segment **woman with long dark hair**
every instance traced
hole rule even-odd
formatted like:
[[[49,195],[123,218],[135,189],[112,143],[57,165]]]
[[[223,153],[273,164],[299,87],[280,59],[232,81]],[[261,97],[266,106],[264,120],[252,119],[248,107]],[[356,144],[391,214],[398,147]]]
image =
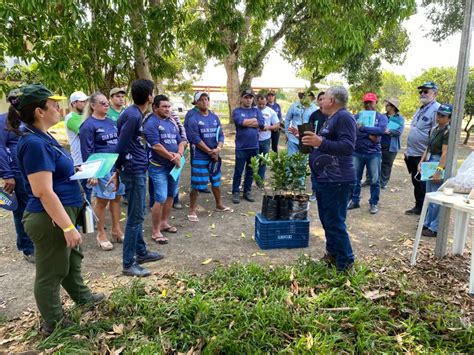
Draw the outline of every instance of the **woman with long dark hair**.
[[[74,166],[72,158],[54,138],[48,133],[48,129],[60,121],[59,107],[57,102],[66,98],[55,95],[41,84],[33,84],[22,87],[20,95],[11,104],[8,115],[9,127],[21,135],[18,143],[17,152],[19,168],[25,179],[29,198],[25,211],[23,220],[25,230],[35,245],[36,271],[34,292],[37,305],[44,322],[40,329],[41,334],[50,335],[56,326],[67,326],[72,322],[65,319],[60,298],[60,284],[64,288],[77,305],[98,302],[104,298],[104,294],[92,294],[89,288],[84,284],[81,273],[82,253],[80,247],[82,240],[81,233],[75,228],[83,202],[78,182],[69,179],[74,173]],[[24,123],[24,132],[19,132],[20,122]]]

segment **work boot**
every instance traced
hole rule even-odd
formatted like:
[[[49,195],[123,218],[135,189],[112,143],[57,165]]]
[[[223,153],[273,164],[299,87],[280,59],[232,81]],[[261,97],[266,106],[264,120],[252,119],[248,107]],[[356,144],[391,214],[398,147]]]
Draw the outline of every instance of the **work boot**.
[[[42,323],[39,330],[39,334],[40,334],[46,337],[51,335],[54,331],[56,328],[61,329],[76,325],[77,324],[67,318],[63,318],[62,320],[53,325],[46,323]]]
[[[133,264],[129,267],[122,270],[122,273],[127,276],[146,277],[151,275],[151,272],[147,269],[142,267],[136,263],[134,264]]]
[[[232,195],[232,202],[235,204],[239,204],[240,202],[240,193],[238,192],[234,192]]]
[[[160,260],[164,258],[164,254],[163,254],[156,252],[148,251],[146,255],[142,256],[138,256],[136,257],[136,261],[138,264],[142,264],[150,262],[152,262]]]
[[[421,215],[421,209],[415,206],[414,208],[407,210],[405,212],[406,215]]]
[[[250,202],[255,202],[255,198],[252,196],[250,192],[245,192],[243,196],[244,199]]]

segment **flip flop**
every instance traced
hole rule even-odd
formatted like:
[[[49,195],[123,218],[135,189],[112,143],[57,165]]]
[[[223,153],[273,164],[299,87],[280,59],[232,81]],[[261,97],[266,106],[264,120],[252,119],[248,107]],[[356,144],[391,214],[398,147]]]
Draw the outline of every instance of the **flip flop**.
[[[196,215],[188,215],[187,217],[189,221],[194,222],[199,222],[198,216]]]
[[[176,227],[172,226],[170,226],[166,228],[160,230],[161,232],[176,233],[178,232],[176,231],[178,231]]]
[[[168,238],[164,237],[166,236],[154,237],[152,234],[152,240],[159,244],[168,244]]]
[[[225,208],[221,209],[216,208],[215,211],[216,212],[227,212],[231,213],[235,211],[229,207],[223,207]]]

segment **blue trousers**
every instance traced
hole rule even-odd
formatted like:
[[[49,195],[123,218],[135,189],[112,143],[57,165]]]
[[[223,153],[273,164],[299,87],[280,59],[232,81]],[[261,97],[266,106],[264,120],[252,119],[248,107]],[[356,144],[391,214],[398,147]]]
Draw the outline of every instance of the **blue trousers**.
[[[146,173],[136,173],[120,172],[121,181],[125,186],[125,192],[128,200],[127,219],[125,230],[123,248],[123,267],[127,268],[131,266],[135,263],[135,255],[143,256],[147,254],[147,250],[143,235],[143,225],[145,212],[146,198]]]
[[[369,203],[372,205],[377,205],[379,201],[380,195],[380,183],[379,181],[381,165],[381,153],[374,153],[368,154],[358,153],[354,153],[353,158],[354,166],[356,173],[356,182],[354,190],[352,197],[352,202],[359,204],[360,202],[361,184],[361,180],[363,175],[364,167],[366,167],[367,171],[370,181],[370,196]]]
[[[318,182],[316,186],[316,193],[319,217],[325,233],[326,241],[326,250],[328,254],[336,258],[336,266],[338,270],[344,270],[354,262],[354,256],[350,240],[345,223],[349,198],[353,188],[353,184],[349,183],[340,183]]]
[[[436,204],[430,203],[428,207],[427,213],[424,222],[424,226],[430,229],[431,231],[436,232],[438,231],[440,205]],[[441,185],[442,185],[443,181],[435,182],[429,179],[426,183],[426,193],[433,192],[437,191]],[[440,155],[432,155],[428,161],[433,162],[439,162],[440,158]]]
[[[252,191],[251,190],[253,179],[253,171],[250,166],[250,161],[252,157],[258,155],[258,149],[249,149],[245,150],[235,150],[235,165],[233,179],[232,192],[236,193],[240,192],[240,185],[242,176],[245,168],[244,186],[243,191],[244,193]]]
[[[15,182],[15,194],[17,198],[18,205],[17,209],[13,211],[14,223],[17,237],[16,242],[17,249],[25,255],[29,255],[34,254],[34,247],[33,243],[25,231],[22,221],[27,202],[28,202],[28,196],[25,185],[25,182],[21,174],[17,174],[14,176]]]
[[[261,141],[259,141],[259,154],[261,153],[265,154],[269,152],[270,151],[271,139],[270,137],[269,139]],[[266,166],[267,165],[263,164],[259,166],[259,168],[258,175],[263,179],[265,179]]]
[[[287,143],[287,151],[289,156],[290,156],[298,152],[299,152],[299,144],[297,143],[295,143],[289,140]]]

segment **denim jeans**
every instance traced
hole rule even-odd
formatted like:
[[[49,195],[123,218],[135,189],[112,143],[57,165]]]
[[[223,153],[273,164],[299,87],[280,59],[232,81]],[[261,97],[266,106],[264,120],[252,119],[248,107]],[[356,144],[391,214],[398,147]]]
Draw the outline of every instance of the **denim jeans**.
[[[154,204],[155,200],[154,199],[154,188],[152,179],[149,176],[148,181],[149,200],[149,208],[152,208]],[[180,202],[179,197],[179,186],[176,194],[174,197],[173,205],[174,204],[176,204]],[[179,180],[178,183],[179,184]]]
[[[360,153],[354,153],[353,158],[354,166],[356,173],[356,182],[354,190],[352,197],[352,202],[359,204],[360,202],[361,184],[361,180],[363,175],[364,167],[366,167],[367,171],[370,181],[370,196],[369,203],[372,205],[377,205],[379,201],[380,193],[380,184],[379,180],[381,159],[381,154],[379,153],[366,154]]]
[[[271,139],[270,137],[269,139],[261,141],[259,141],[259,154],[261,153],[265,154],[269,152],[270,151]],[[259,168],[258,175],[263,179],[265,179],[266,165],[263,164],[259,166]]]
[[[336,266],[338,270],[344,270],[354,262],[354,256],[351,245],[345,222],[346,218],[348,201],[354,185],[351,183],[340,183],[318,182],[316,188],[316,193],[319,217],[325,233],[326,241],[326,250],[328,254],[336,258]]]
[[[33,243],[25,231],[24,226],[22,221],[27,202],[28,202],[28,196],[25,185],[25,182],[21,174],[17,174],[14,176],[15,182],[15,192],[17,199],[18,205],[17,209],[13,211],[14,223],[17,237],[16,242],[17,249],[25,255],[29,255],[34,254],[34,247]]]
[[[287,143],[287,151],[289,156],[290,156],[298,152],[299,152],[299,145],[300,144],[289,141]]]
[[[438,231],[439,220],[438,217],[439,217],[440,205],[436,204],[430,203],[428,207],[427,213],[424,222],[424,226],[430,229],[431,231],[436,232]],[[443,181],[435,182],[429,179],[426,183],[426,193],[433,192],[437,191],[440,186],[442,185]],[[428,161],[431,162],[439,162],[440,158],[440,155],[432,155]]]
[[[242,174],[243,174],[245,168],[244,186],[243,191],[244,193],[252,191],[251,190],[253,179],[253,171],[250,166],[250,161],[252,157],[258,155],[258,149],[249,149],[245,150],[236,150],[235,153],[236,156],[235,161],[235,165],[233,179],[232,192],[237,194],[240,190],[240,186]]]
[[[389,150],[389,146],[382,146],[382,161],[381,165],[380,184],[382,186],[386,186],[388,183],[390,179],[393,164],[397,154],[397,152],[390,152]]]
[[[131,266],[135,263],[135,255],[143,256],[147,254],[146,244],[143,237],[143,225],[145,212],[146,198],[146,173],[136,173],[120,172],[121,181],[125,186],[125,192],[128,200],[127,217],[123,246],[123,267],[127,268]]]
[[[316,176],[313,172],[312,170],[311,172],[311,178],[312,192],[315,196],[316,195],[317,187],[317,181]]]
[[[154,201],[161,204],[165,202],[168,197],[174,197],[178,192],[179,177],[176,182],[170,174],[173,167],[159,166],[150,165],[148,170],[149,176],[152,180],[154,189],[154,195],[153,197]]]

